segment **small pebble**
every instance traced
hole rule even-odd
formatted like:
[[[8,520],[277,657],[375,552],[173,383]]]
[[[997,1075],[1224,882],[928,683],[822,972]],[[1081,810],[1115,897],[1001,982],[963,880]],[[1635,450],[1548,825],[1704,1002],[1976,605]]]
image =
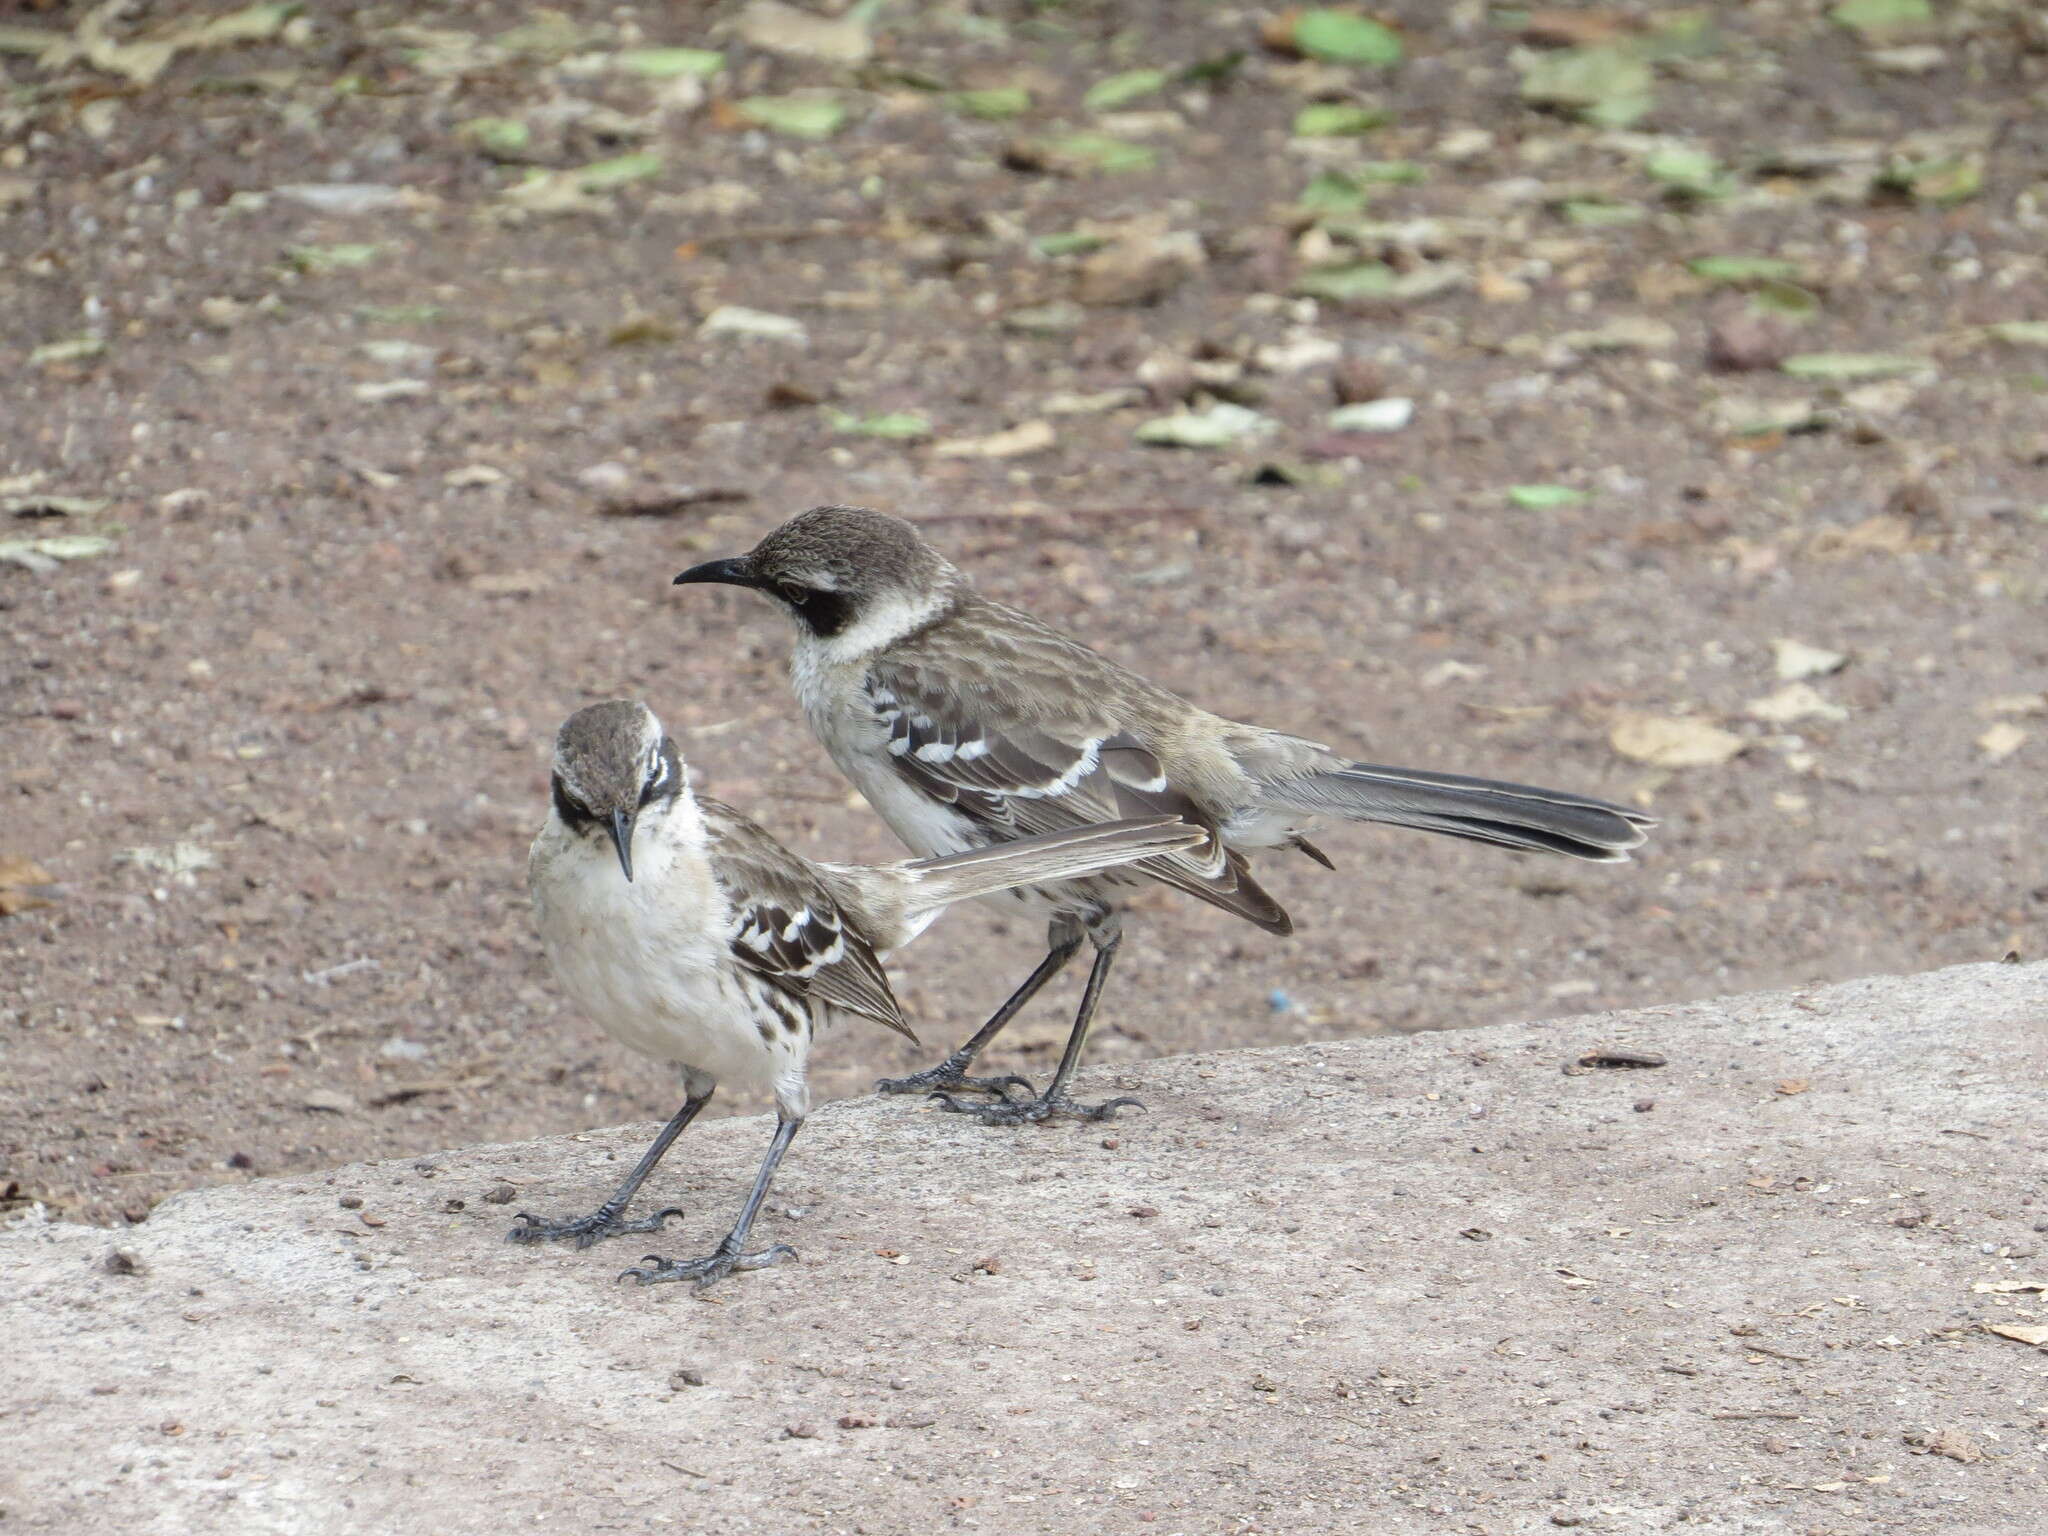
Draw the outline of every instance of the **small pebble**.
[[[363,1206],[364,1202],[361,1196],[351,1194],[339,1196],[338,1203],[340,1208],[348,1210],[360,1210]]]

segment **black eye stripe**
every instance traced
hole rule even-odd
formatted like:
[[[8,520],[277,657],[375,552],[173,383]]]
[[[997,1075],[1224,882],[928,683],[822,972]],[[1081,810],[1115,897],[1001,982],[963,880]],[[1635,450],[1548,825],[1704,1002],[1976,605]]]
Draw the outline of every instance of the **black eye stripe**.
[[[579,830],[594,823],[595,818],[590,811],[570,794],[560,775],[556,773],[551,780],[551,793],[556,812],[567,827]]]

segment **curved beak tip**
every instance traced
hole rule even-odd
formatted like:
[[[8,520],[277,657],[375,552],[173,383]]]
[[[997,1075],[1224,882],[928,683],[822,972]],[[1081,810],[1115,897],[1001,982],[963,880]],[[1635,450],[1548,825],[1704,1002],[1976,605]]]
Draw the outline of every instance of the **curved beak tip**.
[[[726,584],[744,586],[754,585],[750,564],[745,556],[705,562],[674,576],[672,584]]]

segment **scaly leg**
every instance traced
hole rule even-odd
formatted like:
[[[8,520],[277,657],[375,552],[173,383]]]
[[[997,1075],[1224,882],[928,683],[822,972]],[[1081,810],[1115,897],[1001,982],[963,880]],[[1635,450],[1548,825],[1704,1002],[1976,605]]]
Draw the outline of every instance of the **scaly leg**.
[[[590,1215],[546,1221],[521,1211],[508,1235],[508,1240],[532,1244],[552,1240],[573,1240],[579,1249],[616,1234],[661,1231],[668,1216],[683,1216],[682,1208],[668,1207],[651,1216],[628,1223],[621,1218],[626,1207],[674,1141],[712,1096],[709,1088],[700,1095],[690,1094],[612,1197]]]
[[[965,1072],[978,1055],[1032,998],[1063,969],[1082,943],[1079,931],[1064,935],[1056,928],[1047,954],[1027,978],[972,1037],[938,1065],[907,1077],[880,1080],[875,1085],[878,1092],[896,1094],[952,1089],[990,1092],[1002,1099],[1012,1085],[1022,1086],[1028,1093],[1033,1087],[1029,1080],[1014,1074],[997,1077],[969,1077]]]
[[[796,1254],[790,1246],[780,1243],[751,1254],[741,1251],[777,1168],[803,1119],[784,1115],[779,1120],[771,1144],[735,1225],[711,1256],[688,1260],[667,1260],[655,1255],[647,1255],[640,1266],[623,1271],[619,1279],[632,1278],[641,1285],[673,1280],[693,1280],[699,1290],[730,1274],[769,1267]]]
[[[974,1115],[985,1123],[1009,1125],[1043,1121],[1061,1113],[1091,1120],[1109,1119],[1121,1107],[1144,1107],[1138,1099],[1122,1097],[1094,1105],[1079,1104],[1068,1097],[1065,1089],[1076,1069],[1099,998],[1121,939],[1120,932],[1114,930],[1095,940],[1097,952],[1074,1025],[1052,1082],[1038,1098],[1027,1101],[1006,1100],[996,1104],[970,1103],[942,1093],[935,1095],[949,1111]]]

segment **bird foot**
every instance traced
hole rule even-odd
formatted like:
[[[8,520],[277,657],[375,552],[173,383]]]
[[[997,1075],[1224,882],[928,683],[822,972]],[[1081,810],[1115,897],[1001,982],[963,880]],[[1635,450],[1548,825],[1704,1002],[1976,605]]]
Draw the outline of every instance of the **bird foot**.
[[[906,1077],[881,1079],[874,1084],[877,1092],[887,1094],[931,1093],[935,1091],[953,1089],[987,1093],[1005,1101],[1012,1086],[1020,1087],[1028,1094],[1034,1092],[1034,1086],[1028,1079],[1014,1074],[992,1077],[967,1076],[965,1070],[972,1060],[950,1057],[933,1067]]]
[[[545,1220],[524,1212],[519,1213],[507,1235],[509,1241],[530,1244],[559,1240],[571,1240],[579,1250],[606,1238],[623,1234],[662,1231],[668,1217],[685,1215],[681,1208],[668,1207],[650,1216],[629,1221],[622,1219],[622,1212],[602,1206],[597,1211],[582,1217]]]
[[[708,1257],[684,1260],[668,1260],[656,1255],[647,1255],[640,1266],[624,1270],[618,1278],[622,1281],[629,1278],[641,1285],[670,1281],[690,1280],[700,1290],[733,1273],[764,1269],[796,1256],[794,1248],[780,1243],[751,1254],[742,1253],[728,1240]]]
[[[935,1093],[930,1096],[938,1100],[947,1111],[974,1116],[987,1125],[1013,1125],[1043,1122],[1058,1115],[1069,1115],[1078,1119],[1096,1121],[1112,1119],[1118,1109],[1127,1107],[1145,1108],[1137,1098],[1121,1097],[1091,1105],[1078,1103],[1062,1093],[1037,1097],[1027,1101],[1006,1100],[995,1104],[977,1103],[957,1099],[946,1093]]]

